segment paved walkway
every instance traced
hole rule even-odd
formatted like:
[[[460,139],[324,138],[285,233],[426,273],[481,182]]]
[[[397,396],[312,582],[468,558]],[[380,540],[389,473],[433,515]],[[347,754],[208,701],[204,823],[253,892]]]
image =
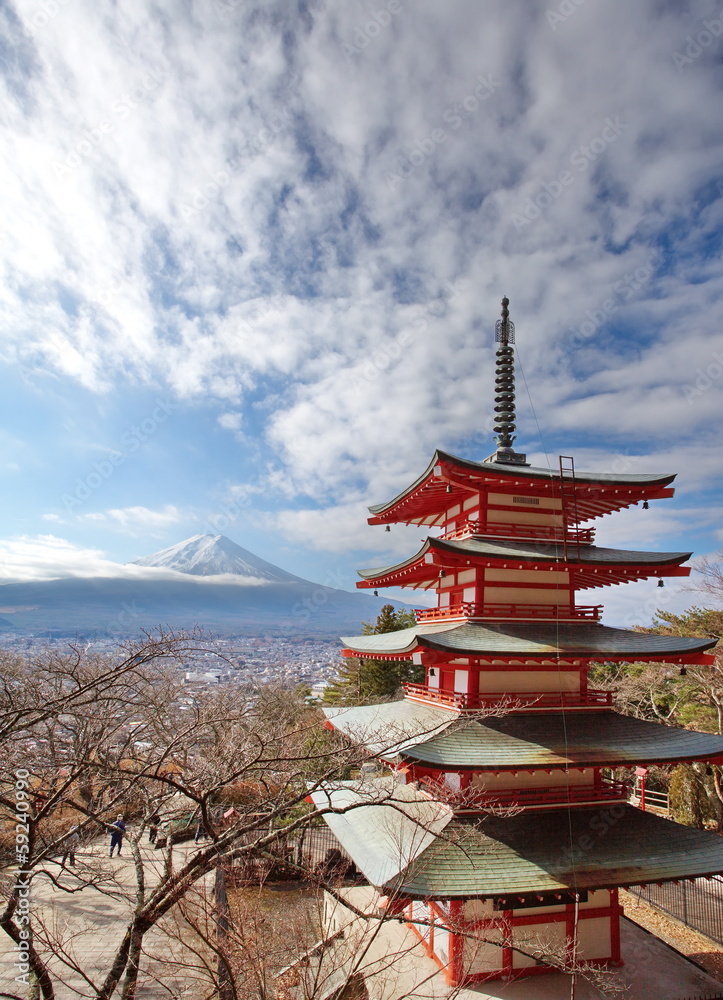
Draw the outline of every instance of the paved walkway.
[[[108,971],[131,912],[136,883],[135,870],[126,844],[121,857],[108,858],[108,842],[106,838],[78,852],[76,870],[88,872],[91,868],[103,874],[103,884],[97,888],[87,886],[75,892],[66,892],[80,886],[80,879],[52,861],[47,867],[64,888],[56,888],[48,878],[38,879],[34,884],[31,906],[34,911],[42,913],[48,932],[65,951],[71,964],[74,959],[91,982],[57,959],[51,967],[64,983],[57,990],[58,1000],[76,1000],[94,995],[92,984],[101,984]],[[193,960],[193,956],[174,939],[175,920],[170,918],[146,935],[143,961],[137,996],[143,1000],[164,999],[181,995],[194,978],[192,970],[185,974],[183,983],[169,973],[169,958]],[[17,957],[6,934],[0,932],[0,990],[25,997],[28,991],[14,979],[18,971],[12,966]],[[141,849],[148,886],[158,882],[164,853],[143,844]],[[175,868],[179,868],[195,846],[193,842],[174,847]],[[183,932],[187,940],[192,933],[186,928]]]
[[[64,892],[45,879],[34,889],[32,906],[41,910],[51,930],[66,946],[69,957],[75,956],[89,978],[100,983],[108,969],[130,911],[129,898],[136,884],[130,856],[108,859],[106,840],[79,853],[79,862],[94,866],[108,875],[104,888],[86,887],[76,894]],[[618,971],[619,982],[627,987],[629,1000],[674,1000],[715,995],[720,989],[720,984],[656,938],[625,918],[622,922],[621,942],[625,966]],[[183,981],[169,973],[169,959],[194,958],[182,945],[173,939],[171,921],[165,929],[155,929],[146,937],[146,952],[137,995],[140,1000],[171,1000],[173,996],[193,995],[193,971],[183,972]],[[385,988],[376,991],[373,981],[368,983],[372,1000],[383,1000],[385,996],[446,997],[449,992],[438,969],[418,945],[401,958],[385,981]],[[570,997],[570,977],[554,974],[506,983],[500,982],[458,992],[456,1000],[556,1000]],[[25,988],[15,982],[14,955],[7,935],[0,935],[0,991],[26,997]],[[90,983],[66,967],[63,971],[64,984],[57,991],[58,1000],[73,1000],[94,995]],[[155,852],[143,844],[142,852],[149,885],[158,878],[163,852]],[[602,995],[583,981],[577,984],[576,1000],[597,1000]],[[69,890],[79,883],[73,874],[64,873],[56,863],[49,867]],[[410,932],[394,923],[388,927],[392,936],[398,935],[397,949],[402,953],[408,945],[402,938]],[[195,847],[194,843],[177,846],[178,867]],[[181,932],[187,941],[190,932],[185,926]]]

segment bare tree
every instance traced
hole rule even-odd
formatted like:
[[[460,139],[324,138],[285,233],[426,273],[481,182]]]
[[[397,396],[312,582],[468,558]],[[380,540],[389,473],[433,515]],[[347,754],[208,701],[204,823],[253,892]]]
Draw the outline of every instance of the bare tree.
[[[349,775],[379,752],[410,738],[410,732],[389,730],[348,740],[323,728],[319,714],[299,696],[276,689],[209,689],[191,695],[180,680],[179,666],[205,649],[201,636],[161,633],[125,647],[119,660],[109,660],[78,647],[28,660],[6,654],[1,662],[0,719],[5,767],[0,783],[5,868],[0,923],[27,967],[24,979],[31,994],[54,1000],[62,984],[96,1000],[133,1000],[141,983],[155,982],[171,998],[176,977],[186,997],[263,998],[291,986],[320,996],[330,976],[342,976],[342,988],[359,991],[363,967],[371,965],[374,975],[388,975],[395,951],[379,945],[383,927],[399,918],[379,913],[372,890],[368,906],[357,907],[338,886],[338,875],[286,850],[289,842],[337,806],[310,807],[306,796]],[[219,905],[218,872],[227,867],[276,863],[280,859],[302,879],[311,881],[364,930],[333,942],[301,947],[315,919],[300,918],[298,936],[287,926],[273,926],[279,948],[260,964],[260,942],[269,936],[269,920],[247,900],[237,915]],[[111,947],[99,965],[86,958],[90,927],[67,919],[55,902],[90,892],[116,908]],[[124,849],[130,852],[132,881],[108,859],[104,837],[119,813],[128,826]],[[367,800],[400,810],[392,782],[387,792],[371,781]],[[190,850],[180,842],[196,827],[208,835]],[[77,835],[86,846],[73,860],[67,839]],[[160,847],[150,848],[147,831],[160,823]],[[414,946],[410,941],[397,949],[401,955]],[[287,968],[283,983],[275,974]]]

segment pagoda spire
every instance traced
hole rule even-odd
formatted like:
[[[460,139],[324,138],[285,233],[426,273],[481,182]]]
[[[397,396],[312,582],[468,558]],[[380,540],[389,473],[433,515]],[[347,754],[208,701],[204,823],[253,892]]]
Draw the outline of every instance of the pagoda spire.
[[[505,296],[502,300],[502,308],[501,319],[497,320],[495,328],[495,340],[498,345],[496,352],[495,405],[494,431],[497,436],[498,451],[489,460],[493,461],[526,464],[526,456],[515,453],[512,447],[516,429],[514,351],[512,346],[515,342],[515,325],[509,318],[509,299]]]
[[[515,389],[514,356],[512,345],[515,341],[515,326],[509,319],[509,298],[503,297],[501,319],[496,322],[495,333],[495,341],[499,345],[496,352],[495,407],[495,431],[499,448],[510,449],[515,439]]]

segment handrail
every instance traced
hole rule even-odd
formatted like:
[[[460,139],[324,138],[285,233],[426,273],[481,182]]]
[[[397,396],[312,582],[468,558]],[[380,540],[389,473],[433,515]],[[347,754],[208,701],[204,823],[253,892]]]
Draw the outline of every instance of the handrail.
[[[460,602],[460,603],[443,607],[423,609],[415,609],[415,620],[419,622],[453,618],[536,618],[554,621],[563,620],[586,620],[599,621],[604,605],[586,606],[575,606],[520,604],[487,604],[472,602]]]
[[[562,542],[566,540],[575,544],[588,545],[593,543],[595,536],[595,528],[566,529],[554,526],[538,527],[521,524],[510,525],[505,523],[489,522],[485,525],[478,519],[468,518],[461,521],[455,521],[455,527],[444,532],[438,537],[444,540],[448,540],[466,537],[477,534],[482,534],[486,537],[495,536],[501,536],[517,540],[522,540],[526,538],[532,540],[553,542],[558,541]]]
[[[626,799],[629,791],[628,786],[618,781],[604,781],[597,787],[590,785],[576,786],[561,786],[545,789],[527,789],[490,791],[484,795],[490,804],[507,805],[525,805],[598,800],[621,799]]]
[[[620,781],[605,779],[598,785],[564,785],[541,788],[500,789],[488,790],[483,787],[470,787],[458,791],[449,789],[439,781],[421,779],[424,785],[458,808],[522,808],[541,805],[571,804],[595,801],[627,800],[630,790],[626,784]]]
[[[508,692],[503,694],[475,693],[465,694],[432,688],[424,684],[405,682],[403,688],[406,696],[413,700],[423,700],[463,710],[493,708],[508,704],[511,709],[534,707],[540,708],[559,707],[611,707],[613,703],[614,691],[588,689],[586,693],[580,692]]]

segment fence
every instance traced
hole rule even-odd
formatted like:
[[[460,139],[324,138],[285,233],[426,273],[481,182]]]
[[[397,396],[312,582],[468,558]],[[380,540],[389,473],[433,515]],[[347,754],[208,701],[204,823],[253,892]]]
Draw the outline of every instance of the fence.
[[[723,943],[723,878],[715,875],[711,880],[700,878],[691,882],[669,883],[630,888],[630,892],[646,902],[676,918],[687,926],[699,931],[718,943]]]
[[[235,862],[227,873],[231,881],[237,884],[257,884],[269,881],[298,881],[316,875],[326,878],[333,877],[354,881],[358,880],[359,876],[355,866],[330,829],[325,826],[300,828],[288,834],[281,834],[278,839],[266,848],[266,858],[251,857],[247,860]]]
[[[723,994],[719,993],[714,994],[696,995],[683,998],[680,998],[680,1000],[723,1000]]]

